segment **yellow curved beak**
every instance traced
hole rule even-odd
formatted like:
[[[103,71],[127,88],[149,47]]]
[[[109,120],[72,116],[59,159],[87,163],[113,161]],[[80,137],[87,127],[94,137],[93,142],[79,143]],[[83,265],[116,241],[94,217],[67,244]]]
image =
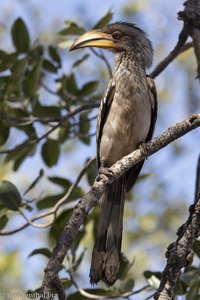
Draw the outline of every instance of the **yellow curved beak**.
[[[72,51],[80,48],[89,47],[96,47],[100,48],[111,49],[116,48],[116,47],[112,40],[110,35],[99,30],[94,30],[83,34],[75,41],[69,50],[70,51]]]

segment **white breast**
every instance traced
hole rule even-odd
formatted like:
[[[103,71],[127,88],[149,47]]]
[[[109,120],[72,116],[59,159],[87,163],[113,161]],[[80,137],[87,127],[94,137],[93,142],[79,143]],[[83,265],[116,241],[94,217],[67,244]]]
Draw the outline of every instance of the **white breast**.
[[[143,74],[141,81],[136,81],[132,72],[127,78],[127,68],[125,73],[122,72],[117,76],[115,81],[116,85],[114,97],[103,129],[100,145],[100,161],[104,161],[106,167],[111,165],[124,156],[135,150],[138,146],[138,144],[145,141],[149,131],[151,120],[151,107],[147,83],[145,74]]]

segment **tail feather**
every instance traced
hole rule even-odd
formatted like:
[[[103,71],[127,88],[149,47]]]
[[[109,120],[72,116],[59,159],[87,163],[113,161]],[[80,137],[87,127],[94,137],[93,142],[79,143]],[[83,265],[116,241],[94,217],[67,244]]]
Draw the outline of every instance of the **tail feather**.
[[[119,271],[121,250],[122,233],[123,223],[123,215],[125,195],[125,177],[123,177],[113,182],[109,189],[104,195],[102,207],[102,211],[99,224],[95,245],[93,250],[91,267],[90,274],[91,283],[96,283],[100,280],[102,280],[108,285],[113,285],[116,280]]]

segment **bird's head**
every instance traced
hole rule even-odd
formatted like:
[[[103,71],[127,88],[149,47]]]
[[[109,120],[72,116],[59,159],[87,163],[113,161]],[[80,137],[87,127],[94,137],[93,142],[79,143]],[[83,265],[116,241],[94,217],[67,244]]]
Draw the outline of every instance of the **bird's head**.
[[[120,22],[116,22],[108,25],[104,28],[91,31],[85,33],[78,38],[73,44],[70,49],[70,51],[81,48],[90,47],[95,47],[107,49],[112,51],[116,53],[126,52],[133,55],[137,59],[144,63],[145,67],[147,67],[151,65],[153,53],[151,42],[149,40],[146,36],[145,32],[133,24],[131,23]]]

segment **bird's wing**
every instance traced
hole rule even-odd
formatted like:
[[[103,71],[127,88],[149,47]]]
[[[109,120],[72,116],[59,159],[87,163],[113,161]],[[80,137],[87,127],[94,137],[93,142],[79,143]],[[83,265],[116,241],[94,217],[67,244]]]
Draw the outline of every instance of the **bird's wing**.
[[[107,116],[109,112],[110,107],[113,100],[114,95],[115,91],[115,84],[114,79],[111,79],[108,85],[108,87],[101,102],[100,106],[99,113],[97,121],[97,131],[96,135],[97,143],[97,159],[98,167],[100,167],[99,151],[103,128],[106,121]]]
[[[156,88],[154,82],[154,81],[148,74],[147,76],[147,81],[149,93],[151,104],[151,122],[148,134],[146,140],[146,142],[149,141],[152,137],[154,131],[156,119],[157,119],[157,97]]]
[[[156,88],[153,80],[148,74],[147,76],[147,81],[149,94],[150,98],[151,106],[151,121],[149,131],[146,138],[145,142],[148,142],[152,137],[154,131],[156,119],[157,119],[157,97]],[[126,175],[126,192],[130,191],[131,187],[132,188],[136,181],[142,168],[144,161],[141,161],[141,162],[137,164],[128,171]]]

